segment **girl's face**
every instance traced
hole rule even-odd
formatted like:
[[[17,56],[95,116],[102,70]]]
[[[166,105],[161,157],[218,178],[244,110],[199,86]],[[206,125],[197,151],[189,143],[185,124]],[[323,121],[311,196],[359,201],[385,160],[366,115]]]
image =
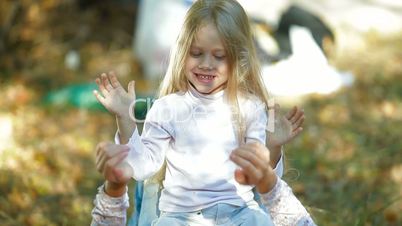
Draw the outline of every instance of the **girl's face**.
[[[229,64],[226,56],[226,52],[223,44],[215,25],[208,23],[199,30],[196,34],[194,41],[193,41],[185,61],[185,74],[188,80],[195,88],[199,92],[205,94],[212,94],[223,90],[226,86],[229,74]]]

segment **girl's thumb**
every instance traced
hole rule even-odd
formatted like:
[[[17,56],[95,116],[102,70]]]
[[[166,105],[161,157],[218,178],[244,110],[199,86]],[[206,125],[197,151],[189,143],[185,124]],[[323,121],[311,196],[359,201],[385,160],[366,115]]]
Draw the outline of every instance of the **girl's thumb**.
[[[133,80],[129,82],[128,86],[128,90],[129,94],[131,94],[135,95],[135,81]]]

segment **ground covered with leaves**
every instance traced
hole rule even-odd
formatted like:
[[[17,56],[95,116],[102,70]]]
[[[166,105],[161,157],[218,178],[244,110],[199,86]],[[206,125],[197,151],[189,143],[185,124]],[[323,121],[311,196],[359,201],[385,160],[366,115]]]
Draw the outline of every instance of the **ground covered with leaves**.
[[[112,69],[117,71],[123,83],[136,78],[139,92],[147,90],[149,86],[143,79],[139,65],[132,54],[131,47],[136,5],[109,1],[92,5],[90,1],[65,1],[59,0],[30,2],[32,1],[0,1],[1,34],[0,60],[0,225],[88,225],[96,188],[102,183],[102,178],[96,171],[94,163],[94,148],[99,141],[112,140],[116,128],[114,118],[100,108],[92,108],[85,104],[75,104],[67,98],[60,102],[45,102],[46,97],[52,92],[56,92],[77,84],[90,84],[98,73]],[[305,97],[299,104],[305,109],[306,119],[304,132],[293,143],[286,146],[286,168],[285,179],[312,214],[318,225],[402,225],[402,195],[402,33],[385,37],[373,32],[365,35],[365,47],[339,52],[330,56],[331,63],[339,69],[352,72],[356,81],[353,85],[326,96],[312,95]],[[65,57],[71,49],[77,51],[81,57],[80,65],[76,69],[65,68]],[[84,95],[76,98],[91,98]]]

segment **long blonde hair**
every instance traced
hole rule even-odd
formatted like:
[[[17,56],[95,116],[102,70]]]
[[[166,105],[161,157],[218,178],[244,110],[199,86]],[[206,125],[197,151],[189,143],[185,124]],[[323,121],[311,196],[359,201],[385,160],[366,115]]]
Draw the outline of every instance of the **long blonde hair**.
[[[192,43],[196,34],[200,28],[208,23],[213,23],[216,27],[224,44],[231,74],[228,79],[225,95],[226,99],[233,109],[233,116],[236,123],[237,132],[239,143],[244,141],[246,128],[244,120],[240,112],[239,99],[239,95],[253,95],[259,98],[268,108],[268,93],[262,80],[261,76],[260,67],[253,40],[253,36],[247,14],[239,3],[234,0],[197,0],[191,7],[186,15],[183,26],[176,43],[171,52],[170,61],[167,72],[160,86],[159,97],[180,91],[187,91],[188,87],[187,79],[184,70],[185,61]]]
[[[259,61],[256,52],[253,40],[253,36],[248,17],[241,5],[236,0],[197,0],[191,7],[186,15],[184,23],[175,45],[172,49],[168,69],[160,87],[159,97],[180,91],[187,91],[188,84],[184,69],[185,65],[185,61],[192,43],[196,34],[200,28],[208,23],[213,23],[216,27],[224,44],[229,64],[231,75],[228,79],[225,95],[233,110],[234,119],[237,123],[237,126],[239,142],[243,141],[245,133],[245,123],[240,113],[239,101],[238,98],[242,95],[253,95],[257,97],[268,106],[268,102],[269,96],[261,77]]]
[[[159,98],[172,93],[188,90],[188,82],[185,73],[185,62],[191,45],[195,38],[197,32],[204,26],[209,23],[215,25],[224,44],[229,65],[230,76],[228,78],[225,94],[225,98],[233,110],[232,115],[235,122],[239,144],[244,143],[246,127],[245,122],[240,111],[239,100],[239,96],[246,96],[253,95],[257,97],[268,106],[268,94],[261,77],[259,61],[256,52],[253,40],[253,36],[248,17],[241,5],[236,0],[197,0],[191,7],[187,13],[185,19],[182,29],[175,44],[172,49],[168,69],[160,87]],[[158,178],[164,173],[160,172]]]

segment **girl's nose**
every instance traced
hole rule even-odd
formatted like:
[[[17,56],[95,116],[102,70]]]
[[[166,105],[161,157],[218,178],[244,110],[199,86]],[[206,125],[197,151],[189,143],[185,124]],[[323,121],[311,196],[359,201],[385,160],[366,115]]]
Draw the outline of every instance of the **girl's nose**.
[[[207,56],[205,56],[202,61],[198,66],[199,69],[208,70],[212,70],[213,68],[213,64],[211,60],[211,57]]]

